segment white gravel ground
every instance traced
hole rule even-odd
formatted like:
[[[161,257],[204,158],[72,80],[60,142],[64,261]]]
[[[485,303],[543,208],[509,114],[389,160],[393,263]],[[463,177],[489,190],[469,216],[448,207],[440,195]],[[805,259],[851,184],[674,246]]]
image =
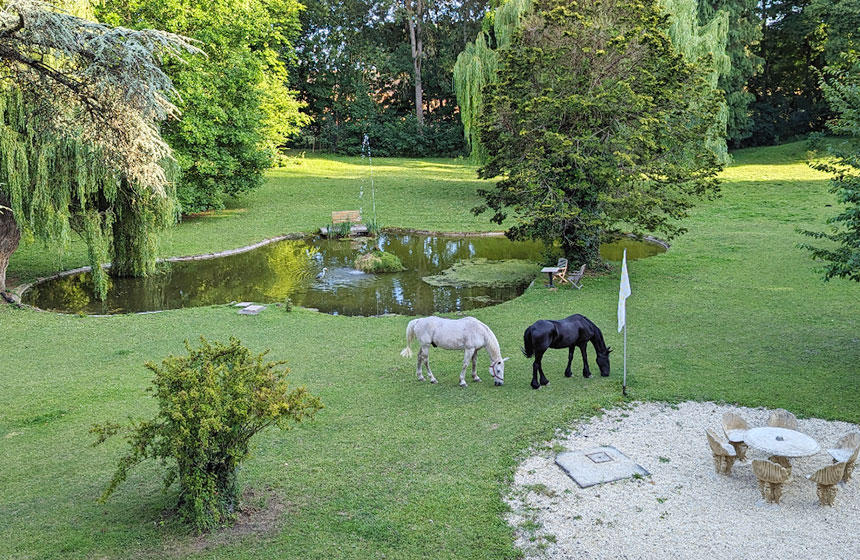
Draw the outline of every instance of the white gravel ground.
[[[765,425],[770,411],[706,403],[686,402],[679,405],[639,403],[628,409],[615,409],[586,423],[575,424],[570,434],[547,444],[554,450],[545,449],[526,459],[518,468],[509,500],[513,511],[508,520],[516,529],[517,543],[526,553],[526,558],[577,559],[605,558],[622,559],[646,558],[699,559],[855,559],[860,551],[860,464],[848,484],[839,484],[834,508],[818,506],[815,485],[804,476],[831,462],[825,450],[846,432],[859,429],[854,424],[813,419],[800,419],[799,430],[816,439],[823,451],[812,457],[792,460],[793,474],[785,488],[780,505],[767,504],[762,501],[750,461],[735,464],[730,477],[716,475],[703,428],[711,427],[721,434],[721,415],[730,409],[742,415],[752,427]],[[581,489],[554,462],[556,451],[581,450],[604,445],[614,446],[652,474],[640,480],[629,479]],[[750,449],[747,459],[764,457],[763,453]]]

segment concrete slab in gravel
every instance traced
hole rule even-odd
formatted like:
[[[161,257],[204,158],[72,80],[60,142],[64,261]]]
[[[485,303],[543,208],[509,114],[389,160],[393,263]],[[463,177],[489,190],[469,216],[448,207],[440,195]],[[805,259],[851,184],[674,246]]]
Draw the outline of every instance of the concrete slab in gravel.
[[[263,305],[249,305],[237,311],[240,314],[255,315],[259,313],[267,307]]]
[[[634,462],[612,446],[594,448],[561,453],[556,456],[555,462],[582,488],[632,477],[637,474],[643,476],[651,475],[648,471]]]

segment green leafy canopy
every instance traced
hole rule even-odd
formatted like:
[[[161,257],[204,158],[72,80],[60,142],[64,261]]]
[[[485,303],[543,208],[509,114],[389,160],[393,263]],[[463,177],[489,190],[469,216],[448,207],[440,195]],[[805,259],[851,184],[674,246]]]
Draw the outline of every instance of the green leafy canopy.
[[[716,193],[719,164],[707,141],[720,109],[721,97],[708,83],[708,69],[689,63],[672,45],[664,30],[669,26],[658,2],[627,0],[609,3],[591,0],[571,4],[560,0],[545,0],[535,5],[535,13],[524,19],[509,48],[501,50],[497,82],[488,87],[479,132],[490,157],[478,173],[484,178],[502,177],[493,187],[479,191],[487,203],[474,209],[475,213],[494,210],[493,220],[501,224],[510,212],[514,223],[507,233],[512,238],[533,238],[560,244],[566,255],[578,262],[598,264],[600,241],[626,227],[636,232],[658,232],[670,238],[684,231],[677,221],[685,216],[696,198]]]

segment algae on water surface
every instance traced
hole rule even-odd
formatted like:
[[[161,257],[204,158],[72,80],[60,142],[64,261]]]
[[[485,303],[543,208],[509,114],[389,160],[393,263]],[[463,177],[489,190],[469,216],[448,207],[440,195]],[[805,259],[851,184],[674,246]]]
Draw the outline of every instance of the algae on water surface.
[[[526,284],[536,277],[540,267],[531,261],[519,259],[489,260],[485,258],[474,258],[460,261],[439,274],[422,277],[423,281],[432,286],[441,287],[472,287],[513,286]]]

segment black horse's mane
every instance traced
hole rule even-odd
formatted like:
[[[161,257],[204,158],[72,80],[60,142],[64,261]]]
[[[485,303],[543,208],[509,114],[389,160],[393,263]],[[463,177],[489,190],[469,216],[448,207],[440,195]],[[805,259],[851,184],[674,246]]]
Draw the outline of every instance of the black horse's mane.
[[[599,327],[586,317],[582,316],[583,320],[587,322],[593,329],[594,333],[593,334],[592,341],[597,351],[602,354],[607,352],[607,347],[603,337],[602,332]]]

